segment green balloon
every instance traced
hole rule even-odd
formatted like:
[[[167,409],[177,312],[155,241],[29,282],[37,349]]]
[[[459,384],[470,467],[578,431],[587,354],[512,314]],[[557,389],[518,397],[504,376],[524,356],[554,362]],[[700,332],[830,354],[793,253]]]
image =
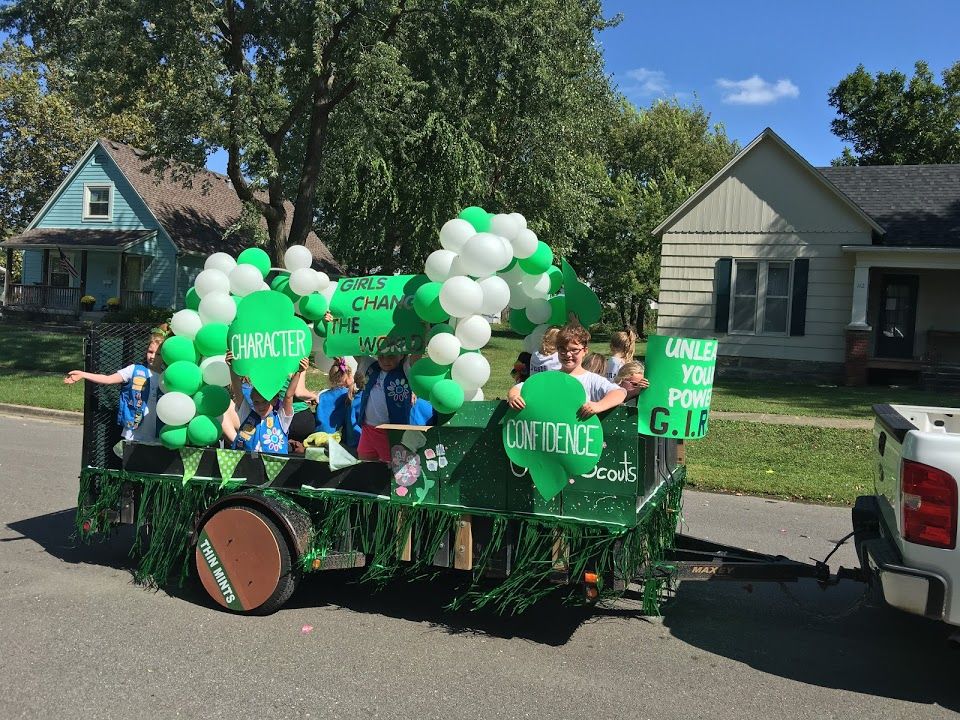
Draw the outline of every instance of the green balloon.
[[[538,247],[530,257],[519,260],[519,266],[526,272],[533,275],[538,275],[542,273],[547,272],[552,265],[554,257],[552,251],[547,244],[542,241],[538,241]]]
[[[537,326],[529,320],[526,315],[525,309],[511,309],[509,316],[509,323],[512,330],[522,336],[528,336]]]
[[[427,338],[428,341],[436,335],[444,333],[454,334],[455,330],[449,323],[439,323],[431,327],[428,333]]]
[[[458,217],[470,223],[474,227],[477,232],[485,232],[489,231],[491,223],[490,219],[491,217],[483,208],[475,206],[471,206],[463,209],[459,214]]]
[[[461,387],[451,379],[442,379],[435,384],[432,389],[429,396],[431,404],[438,413],[445,414],[451,414],[457,411],[464,403],[464,393]]]
[[[163,379],[167,392],[180,392],[191,395],[197,392],[202,383],[202,374],[200,369],[195,363],[184,360],[179,360],[169,365],[163,373]]]
[[[501,275],[513,269],[517,265],[518,261],[517,257],[513,257],[510,262],[506,267],[499,271],[498,271]]]
[[[188,424],[186,428],[186,438],[189,443],[195,446],[207,446],[212,444],[219,439],[221,428],[214,418],[204,415],[196,415]]]
[[[298,307],[300,315],[309,321],[316,321],[322,319],[328,308],[327,298],[319,293],[313,293],[300,299]]]
[[[191,287],[185,294],[185,308],[193,310],[198,310],[200,301],[200,298],[195,289]]]
[[[450,366],[440,366],[428,357],[423,357],[412,365],[409,376],[411,387],[418,396],[429,399],[433,387],[439,382],[450,377]]]
[[[271,261],[269,256],[263,249],[254,247],[255,248],[249,248],[241,252],[237,259],[237,264],[248,264],[254,266],[260,271],[261,275],[265,278],[270,271],[271,267]]]
[[[169,449],[176,449],[184,447],[187,441],[187,425],[165,425],[159,432],[159,438],[162,444]]]
[[[552,265],[546,271],[551,283],[549,293],[552,295],[558,293],[563,284],[563,274],[559,267]]]
[[[566,298],[562,295],[548,299],[551,309],[551,315],[548,323],[551,325],[560,326],[564,325],[568,322],[566,306]]]
[[[169,366],[179,361],[185,361],[196,364],[199,359],[193,342],[188,338],[181,336],[170,336],[165,339],[161,346],[161,356],[165,364]]]
[[[203,385],[193,396],[194,401],[198,415],[217,416],[221,415],[226,411],[230,404],[230,395],[226,388],[218,386],[208,385]]]
[[[243,297],[231,294],[231,298],[234,302],[238,308],[240,303],[243,299]]]
[[[440,303],[440,291],[443,283],[437,282],[427,282],[419,287],[414,295],[413,304],[414,309],[419,317],[427,323],[440,323],[449,319],[449,314],[444,311]]]
[[[289,297],[292,301],[296,302],[301,298],[289,287],[289,274],[279,274],[271,281],[270,285],[271,289],[282,293]]]
[[[226,341],[228,330],[228,326],[221,323],[211,323],[201,327],[197,333],[194,340],[194,344],[197,351],[201,356],[206,357],[225,354],[227,347]]]

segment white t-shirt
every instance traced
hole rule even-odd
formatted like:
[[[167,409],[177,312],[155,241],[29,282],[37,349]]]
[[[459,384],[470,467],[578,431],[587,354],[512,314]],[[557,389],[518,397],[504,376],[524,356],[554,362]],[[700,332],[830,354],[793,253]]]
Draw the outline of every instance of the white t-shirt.
[[[611,381],[615,380],[617,374],[624,364],[624,359],[615,356],[611,356],[607,362],[605,375],[607,379]]]
[[[360,419],[363,424],[376,426],[390,423],[389,413],[384,386],[387,374],[381,371],[370,377],[368,381],[371,385],[365,411],[364,417]],[[409,378],[411,368],[411,364],[407,355],[402,364],[403,373]]]
[[[124,440],[140,442],[154,442],[157,438],[157,426],[156,405],[158,397],[158,387],[159,383],[151,370],[147,368],[149,383],[149,391],[143,411],[143,416],[139,425],[135,428],[123,427],[121,436]],[[133,376],[135,365],[131,364],[118,371],[124,383],[128,383]]]
[[[531,354],[530,367],[530,373],[533,374],[539,372],[551,370],[561,370],[561,365],[556,352],[548,355],[543,354],[538,351]]]
[[[606,396],[606,394],[612,390],[619,390],[626,393],[619,385],[609,381],[601,375],[587,371],[579,375],[572,375],[570,376],[579,381],[583,386],[586,392],[587,400],[591,402],[597,402]],[[515,387],[522,388],[523,383],[518,383]]]

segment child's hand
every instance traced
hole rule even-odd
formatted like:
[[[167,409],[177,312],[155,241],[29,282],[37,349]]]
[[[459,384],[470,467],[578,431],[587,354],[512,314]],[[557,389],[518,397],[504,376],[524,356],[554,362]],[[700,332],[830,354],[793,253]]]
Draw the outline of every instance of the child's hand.
[[[309,358],[305,357],[300,360],[298,372],[302,373],[306,371],[309,367]]]
[[[521,395],[512,395],[508,394],[507,402],[510,407],[517,410],[521,410],[525,408],[525,403]]]
[[[228,366],[232,366],[232,363],[234,359],[234,355],[232,350],[228,349],[225,354],[225,361]]]
[[[329,323],[333,320],[333,316],[329,309],[324,313],[323,318],[324,323]]]
[[[648,388],[650,385],[649,381],[644,377],[635,384],[638,389],[642,390]]]
[[[598,410],[595,404],[588,401],[581,406],[577,414],[579,419],[584,420],[597,414]]]
[[[82,371],[77,370],[73,370],[68,372],[63,381],[66,384],[73,384],[83,379],[82,375],[83,375]]]

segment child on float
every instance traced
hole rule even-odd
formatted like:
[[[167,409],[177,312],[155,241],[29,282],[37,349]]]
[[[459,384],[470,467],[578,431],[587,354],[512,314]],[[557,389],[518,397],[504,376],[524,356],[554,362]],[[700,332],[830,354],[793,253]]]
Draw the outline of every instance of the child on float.
[[[645,367],[644,363],[637,361],[631,361],[626,363],[621,367],[614,380],[621,387],[627,392],[627,399],[626,403],[632,406],[636,406],[637,402],[637,398],[641,392],[649,386],[649,382],[645,377]]]
[[[137,363],[129,365],[110,375],[91,373],[81,370],[70,370],[64,378],[64,384],[73,384],[80,380],[106,385],[122,384],[118,405],[117,423],[121,428],[121,436],[124,440],[142,442],[153,442],[157,436],[156,404],[159,390],[159,376],[163,368],[163,362],[160,356],[160,347],[170,331],[165,324],[152,330],[145,353],[143,364]]]
[[[610,344],[611,355],[607,362],[605,374],[608,380],[613,381],[616,377],[623,365],[634,360],[636,344],[636,334],[631,330],[629,331],[619,331],[612,334],[610,340]]]
[[[523,383],[530,375],[530,366],[532,354],[523,350],[518,355],[510,374],[515,383]]]
[[[294,385],[293,406],[294,416],[290,426],[289,439],[302,443],[311,433],[315,432],[315,415],[309,404],[316,399],[316,393],[307,389],[305,383],[306,372],[298,374],[299,380],[294,383],[294,375],[290,376],[280,390],[281,397],[285,395],[289,385]]]
[[[578,418],[584,419],[605,411],[624,403],[627,394],[625,390],[599,374],[587,371],[582,366],[583,357],[589,352],[590,333],[581,325],[567,325],[558,332],[556,339],[557,352],[560,364],[560,370],[570,375],[582,384],[586,393],[586,401],[578,411]],[[509,389],[507,401],[510,407],[520,410],[526,406],[521,393],[522,384],[518,384]]]
[[[552,327],[547,330],[542,339],[540,349],[532,353],[530,361],[530,374],[550,370],[560,370],[560,362],[557,356],[557,350],[556,341],[560,328]]]
[[[335,357],[328,372],[329,388],[317,393],[314,432],[340,433],[340,444],[355,455],[361,434],[359,416],[361,401],[360,389],[355,381],[353,358]]]
[[[237,423],[229,430],[224,426],[226,437],[233,437],[232,448],[253,452],[287,454],[290,448],[289,430],[293,417],[293,400],[299,377],[309,366],[308,358],[301,359],[298,370],[289,381],[285,394],[266,399],[255,388],[251,388],[249,401],[244,395],[241,378],[233,371],[233,352],[228,350],[225,357],[231,373],[231,392],[235,414],[225,413],[224,424]]]
[[[607,366],[607,359],[601,354],[590,351],[585,355],[582,363],[582,367],[589,372],[597,374],[603,375]]]

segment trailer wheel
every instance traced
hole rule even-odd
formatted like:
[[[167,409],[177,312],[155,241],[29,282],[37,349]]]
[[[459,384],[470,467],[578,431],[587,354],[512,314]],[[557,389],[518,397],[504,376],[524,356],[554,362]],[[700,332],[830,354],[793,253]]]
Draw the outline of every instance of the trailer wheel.
[[[195,553],[196,568],[203,586],[212,599],[226,609],[243,614],[269,614],[279,609],[295,591],[299,575],[294,566],[289,545],[277,523],[266,514],[253,507],[234,505],[221,508],[211,515],[201,527]]]

